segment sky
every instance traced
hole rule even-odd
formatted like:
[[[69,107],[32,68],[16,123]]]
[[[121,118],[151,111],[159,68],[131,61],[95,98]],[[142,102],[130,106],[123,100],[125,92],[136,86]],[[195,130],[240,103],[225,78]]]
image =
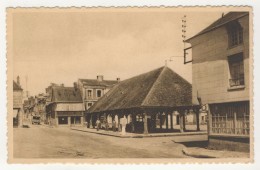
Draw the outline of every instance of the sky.
[[[182,18],[185,14],[187,19],[186,36],[191,37],[209,25],[217,19],[221,17],[222,12],[194,12],[186,10],[181,11],[169,10],[162,11],[142,10],[137,11],[111,10],[107,9],[102,11],[88,10],[75,11],[57,10],[51,10],[25,11],[13,13],[12,28],[13,32],[12,37],[12,45],[14,81],[19,74],[21,80],[21,84],[24,90],[28,90],[30,95],[34,95],[45,92],[45,88],[52,83],[65,84],[65,86],[72,86],[80,78],[91,79],[95,79],[97,75],[103,75],[105,80],[115,80],[119,77],[122,80],[156,69],[165,65],[165,60],[170,59],[171,56],[183,56],[182,22]],[[173,57],[171,62],[167,62],[167,66],[182,76],[190,82],[192,82],[191,71],[191,64],[183,65],[183,57]],[[28,78],[26,87],[25,79],[26,75]]]

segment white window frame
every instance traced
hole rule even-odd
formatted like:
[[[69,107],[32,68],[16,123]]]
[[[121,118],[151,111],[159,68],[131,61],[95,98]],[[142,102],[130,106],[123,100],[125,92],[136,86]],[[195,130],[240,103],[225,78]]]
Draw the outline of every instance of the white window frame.
[[[86,98],[88,99],[89,98],[93,98],[93,89],[86,89]],[[88,95],[88,91],[91,91],[91,96]]]

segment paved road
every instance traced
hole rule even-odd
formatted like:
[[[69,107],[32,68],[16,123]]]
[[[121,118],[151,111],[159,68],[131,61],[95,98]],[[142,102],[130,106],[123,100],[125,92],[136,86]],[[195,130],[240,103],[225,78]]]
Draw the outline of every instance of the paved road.
[[[34,125],[30,128],[14,128],[14,158],[182,158],[187,156],[183,155],[182,150],[184,146],[180,144],[172,142],[173,138],[171,137],[140,138],[120,138],[87,133],[69,130],[69,128],[52,128],[40,125]]]

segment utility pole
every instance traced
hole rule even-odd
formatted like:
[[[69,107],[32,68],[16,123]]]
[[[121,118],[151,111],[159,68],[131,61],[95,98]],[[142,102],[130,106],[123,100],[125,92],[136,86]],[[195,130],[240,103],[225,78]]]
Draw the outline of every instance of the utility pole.
[[[187,21],[186,16],[185,14],[182,18],[182,38],[183,44],[184,54],[183,56],[179,55],[181,56],[171,56],[169,59],[165,60],[165,66],[167,66],[168,62],[172,62],[174,60],[172,59],[176,57],[180,57],[184,58],[184,64],[188,63],[186,61],[186,56],[188,53],[186,51],[186,30],[187,24],[186,26]]]

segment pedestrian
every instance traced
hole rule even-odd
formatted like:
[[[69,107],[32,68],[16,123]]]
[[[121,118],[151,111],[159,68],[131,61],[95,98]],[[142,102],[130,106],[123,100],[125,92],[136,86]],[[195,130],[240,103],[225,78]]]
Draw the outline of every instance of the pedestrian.
[[[122,119],[122,129],[121,133],[123,136],[124,134],[125,136],[126,130],[127,119],[125,115]]]
[[[96,122],[97,128],[97,130],[98,132],[101,124],[99,118]]]
[[[116,130],[116,123],[115,118],[112,123],[112,128],[115,133]]]
[[[105,127],[106,131],[108,131],[109,125],[108,124],[108,120],[105,120]]]

